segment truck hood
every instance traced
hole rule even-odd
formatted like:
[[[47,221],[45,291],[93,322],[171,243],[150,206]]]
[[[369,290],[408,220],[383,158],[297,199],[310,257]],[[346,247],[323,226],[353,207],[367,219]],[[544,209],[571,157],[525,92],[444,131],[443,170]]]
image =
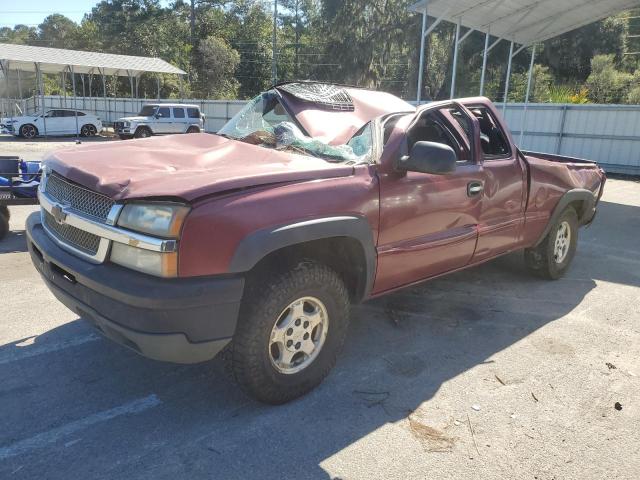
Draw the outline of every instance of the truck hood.
[[[156,197],[174,197],[192,201],[201,197],[236,189],[272,184],[349,176],[353,174],[353,167],[340,164],[333,164],[321,159],[279,151],[224,138],[216,135],[203,133],[89,144],[80,147],[56,151],[49,155],[44,162],[49,168],[72,181],[117,200]]]

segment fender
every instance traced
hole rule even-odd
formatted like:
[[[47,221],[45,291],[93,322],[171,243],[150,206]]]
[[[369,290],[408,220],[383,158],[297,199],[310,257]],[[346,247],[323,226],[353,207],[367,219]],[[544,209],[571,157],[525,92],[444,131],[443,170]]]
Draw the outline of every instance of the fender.
[[[567,206],[572,203],[577,202],[582,202],[583,206],[582,213],[578,220],[579,225],[582,226],[589,223],[594,216],[597,199],[593,192],[585,189],[573,189],[566,192],[559,200],[544,230],[534,245],[535,248],[542,242]]]
[[[337,216],[335,217],[325,217],[272,227],[256,231],[244,238],[237,247],[230,264],[230,273],[240,273],[249,271],[266,255],[282,248],[311,241],[339,237],[347,237],[357,240],[362,247],[365,255],[366,279],[364,291],[358,292],[361,299],[366,298],[372,290],[376,269],[377,257],[372,230],[366,218],[359,216]]]

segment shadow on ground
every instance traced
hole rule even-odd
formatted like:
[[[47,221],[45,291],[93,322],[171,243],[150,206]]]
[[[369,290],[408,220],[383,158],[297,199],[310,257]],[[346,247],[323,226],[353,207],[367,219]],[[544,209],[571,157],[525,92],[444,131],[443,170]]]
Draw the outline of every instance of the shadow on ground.
[[[6,253],[27,252],[26,238],[25,230],[12,230],[7,233],[6,237],[0,240],[0,254]]]
[[[346,349],[332,375],[312,394],[282,407],[263,406],[247,398],[226,378],[219,360],[196,366],[177,366],[150,361],[97,336],[84,322],[73,321],[33,339],[26,339],[0,347],[0,406],[3,412],[0,425],[0,470],[4,476],[18,468],[25,477],[55,472],[66,478],[197,478],[214,475],[218,478],[283,478],[329,478],[320,463],[389,422],[402,420],[437,392],[445,382],[478,365],[542,327],[571,313],[600,280],[638,286],[639,278],[627,261],[640,263],[637,253],[638,208],[603,202],[596,225],[583,233],[576,260],[567,278],[549,283],[527,275],[521,254],[513,254],[478,267],[426,283],[355,307]],[[145,411],[96,424],[51,441],[43,432],[64,428],[72,422],[154,394],[160,402]],[[471,405],[474,392],[460,392],[460,396]],[[618,228],[615,240],[611,237],[612,228]]]

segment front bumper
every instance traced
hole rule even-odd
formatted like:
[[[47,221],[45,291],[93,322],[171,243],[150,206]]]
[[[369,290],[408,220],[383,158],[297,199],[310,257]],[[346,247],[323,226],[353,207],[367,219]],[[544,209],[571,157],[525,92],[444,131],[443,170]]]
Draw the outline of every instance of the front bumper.
[[[61,249],[45,232],[39,215],[36,211],[27,218],[27,244],[33,263],[54,295],[66,306],[93,325],[107,337],[149,358],[177,363],[196,363],[212,359],[230,340],[234,333],[245,280],[239,276],[225,276],[167,279],[157,278],[108,263],[91,264]]]

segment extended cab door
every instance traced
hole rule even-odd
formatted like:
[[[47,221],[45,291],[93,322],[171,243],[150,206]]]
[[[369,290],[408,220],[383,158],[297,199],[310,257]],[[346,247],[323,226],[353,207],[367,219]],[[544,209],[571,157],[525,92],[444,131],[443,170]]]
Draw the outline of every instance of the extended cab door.
[[[410,120],[400,119],[392,128],[387,124],[384,136],[386,140],[379,171],[380,191],[380,220],[378,244],[378,269],[373,293],[376,294],[465,266],[469,263],[474,253],[477,237],[477,227],[481,204],[481,197],[469,192],[472,187],[483,184],[483,173],[475,149],[469,143],[464,130],[478,131],[477,121],[454,102],[421,108]],[[419,141],[443,143],[453,148],[458,157],[457,167],[454,173],[441,175],[412,172],[399,172],[394,169],[394,164],[400,156],[408,153],[413,145]],[[465,129],[452,117],[455,113],[464,123]]]
[[[482,198],[478,230],[478,243],[472,262],[480,261],[512,250],[519,245],[524,225],[524,212],[527,186],[526,169],[506,129],[499,120],[499,116],[494,107],[487,103],[477,103],[465,101],[465,107],[477,118],[480,130],[480,140],[482,160],[483,180],[482,191],[477,194]]]

